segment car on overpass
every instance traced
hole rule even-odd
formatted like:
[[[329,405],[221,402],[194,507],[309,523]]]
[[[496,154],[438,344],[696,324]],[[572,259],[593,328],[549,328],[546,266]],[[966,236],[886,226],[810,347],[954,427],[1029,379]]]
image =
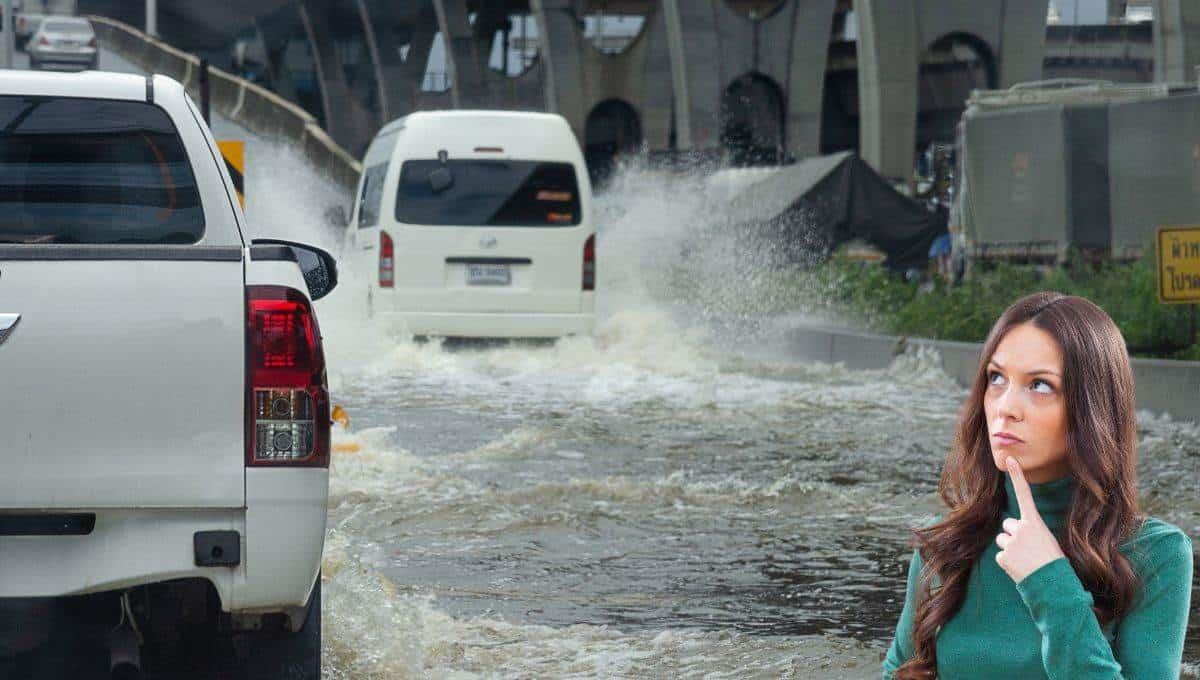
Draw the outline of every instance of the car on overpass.
[[[179,677],[180,670],[215,665],[200,677],[320,677],[321,567],[325,531],[330,443],[330,408],[321,338],[311,302],[336,286],[336,264],[325,251],[289,242],[247,241],[245,218],[211,132],[180,84],[159,74],[0,72],[0,466],[0,677],[92,677],[97,665],[115,677]]]
[[[370,316],[381,320],[386,329],[401,335],[492,338],[547,338],[592,334],[595,315],[595,233],[591,188],[582,153],[570,126],[561,115],[529,112],[460,110],[416,112],[383,126],[368,147],[348,232],[361,271],[370,272],[364,291]]]
[[[15,14],[16,30],[14,34],[17,49],[24,49],[29,40],[45,18],[52,16],[75,16],[78,11],[78,4],[76,0],[12,0],[12,10]]]
[[[90,69],[94,70],[98,68],[99,52],[96,35],[91,24],[86,18],[74,17],[51,16],[42,20],[26,46],[26,51],[29,56],[30,68],[34,70],[49,68],[60,69]]]

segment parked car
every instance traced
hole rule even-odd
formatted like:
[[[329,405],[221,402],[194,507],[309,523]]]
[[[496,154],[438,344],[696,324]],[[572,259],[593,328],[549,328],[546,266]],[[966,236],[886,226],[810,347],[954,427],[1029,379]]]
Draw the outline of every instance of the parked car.
[[[319,677],[321,584],[319,574],[325,531],[329,457],[330,411],[321,338],[311,302],[336,286],[336,264],[324,250],[286,242],[247,242],[245,218],[210,131],[180,83],[158,74],[0,72],[0,466],[0,677],[92,677],[87,669],[58,667],[92,662],[91,648],[126,678],[148,660],[167,678],[173,664],[215,663],[246,670],[251,677]]]
[[[14,35],[17,49],[24,49],[26,45],[43,20],[50,16],[75,16],[78,12],[78,0],[13,0],[13,11],[16,17],[16,30]]]
[[[77,17],[49,16],[42,20],[26,46],[31,70],[38,70],[44,68],[97,69],[99,56],[96,35],[88,19]]]
[[[411,114],[383,126],[367,149],[349,233],[363,271],[373,272],[364,291],[370,310],[388,329],[417,336],[550,338],[593,332],[595,311],[595,233],[591,189],[580,146],[564,117],[555,114],[501,111],[430,111]]]

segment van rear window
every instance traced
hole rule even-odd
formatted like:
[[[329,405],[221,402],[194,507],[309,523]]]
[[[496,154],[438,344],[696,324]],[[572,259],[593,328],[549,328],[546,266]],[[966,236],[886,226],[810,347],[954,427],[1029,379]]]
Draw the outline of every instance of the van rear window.
[[[568,163],[529,161],[448,159],[444,164],[438,160],[408,160],[402,165],[395,210],[396,220],[408,224],[446,226],[513,226],[558,227],[577,225],[581,222],[581,205],[574,167]]]
[[[62,97],[10,96],[0,96],[0,243],[149,244],[193,244],[203,237],[205,221],[198,189],[183,144],[171,120],[161,108],[142,102]]]

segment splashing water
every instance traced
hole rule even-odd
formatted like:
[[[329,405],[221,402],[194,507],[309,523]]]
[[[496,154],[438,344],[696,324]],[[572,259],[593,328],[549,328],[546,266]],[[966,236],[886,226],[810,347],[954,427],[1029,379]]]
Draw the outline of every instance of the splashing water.
[[[875,677],[902,602],[908,528],[940,512],[935,487],[964,391],[938,369],[937,355],[911,349],[882,371],[791,361],[771,338],[786,321],[770,314],[809,292],[782,288],[776,275],[742,252],[700,176],[676,176],[628,166],[598,200],[598,324],[594,337],[563,339],[551,346],[452,351],[438,342],[416,344],[385,336],[369,324],[356,289],[363,274],[345,265],[340,289],[316,304],[329,358],[331,390],[352,414],[351,429],[337,428],[330,486],[330,509],[325,560],[325,675],[332,678],[481,677]],[[1168,521],[1200,530],[1195,478],[1200,431],[1142,413],[1143,478],[1159,480],[1147,506]],[[287,236],[342,253],[342,235],[320,219],[340,195],[282,149],[270,151],[289,169],[260,178],[250,221],[287,224]],[[1184,656],[1193,670],[1200,653],[1193,645]]]
[[[771,336],[806,316],[790,312],[821,292],[801,289],[738,238],[721,196],[701,174],[669,175],[635,163],[625,165],[598,199],[598,329],[595,337],[566,339],[549,348],[451,352],[436,343],[420,346],[386,337],[367,322],[359,291],[366,281],[341,257],[341,286],[316,305],[329,357],[331,391],[351,408],[353,428],[335,428],[324,577],[324,678],[620,677],[803,678],[875,678],[902,602],[908,528],[939,512],[935,485],[963,392],[939,370],[935,355],[910,351],[881,371],[846,371],[842,366],[791,362]],[[348,199],[290,148],[259,140],[218,118],[216,137],[247,140],[247,214],[252,234],[310,242],[344,257],[342,231],[327,224],[324,212]],[[1139,468],[1145,510],[1200,536],[1200,427],[1139,411]],[[1181,677],[1200,677],[1200,591],[1195,593]],[[137,70],[106,52],[105,69]]]

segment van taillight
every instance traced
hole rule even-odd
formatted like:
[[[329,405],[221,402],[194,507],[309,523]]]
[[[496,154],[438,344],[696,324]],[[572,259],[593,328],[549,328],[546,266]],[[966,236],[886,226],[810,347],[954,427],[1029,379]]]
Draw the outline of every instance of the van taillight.
[[[595,287],[595,275],[596,271],[595,254],[595,235],[593,234],[585,241],[583,256],[583,270],[582,289],[585,291],[594,291]]]
[[[389,288],[394,287],[394,248],[392,239],[386,232],[381,230],[380,235],[379,278],[379,286]]]
[[[325,366],[318,325],[308,298],[297,290],[282,286],[254,285],[247,288],[247,399],[246,466],[328,466],[330,445],[330,415]]]

